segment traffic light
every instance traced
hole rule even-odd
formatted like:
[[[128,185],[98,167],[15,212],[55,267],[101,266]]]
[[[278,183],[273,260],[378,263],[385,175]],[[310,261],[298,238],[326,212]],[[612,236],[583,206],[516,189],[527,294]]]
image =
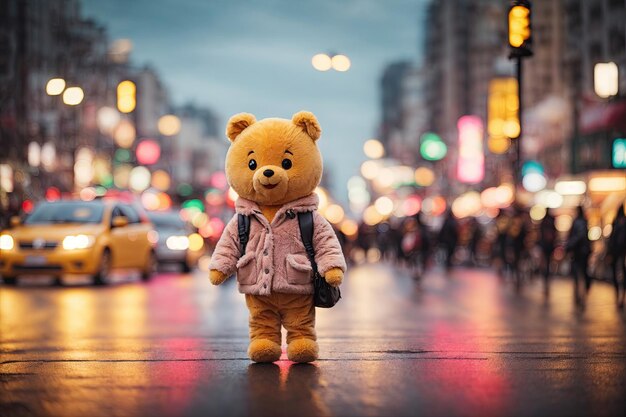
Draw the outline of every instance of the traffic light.
[[[133,111],[136,106],[136,85],[132,81],[126,80],[119,83],[117,87],[117,107],[120,112],[125,113],[129,113]]]
[[[511,48],[512,48],[511,55],[516,57],[525,56],[531,56],[533,53],[531,47],[532,42],[531,19],[531,6],[529,1],[521,0],[515,0],[509,9],[508,16],[508,41]]]

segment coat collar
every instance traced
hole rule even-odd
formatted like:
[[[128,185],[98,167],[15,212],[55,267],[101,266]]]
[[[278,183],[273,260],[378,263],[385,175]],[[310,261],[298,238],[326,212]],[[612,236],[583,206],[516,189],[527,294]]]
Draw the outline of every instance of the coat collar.
[[[318,194],[312,193],[308,195],[295,200],[288,203],[284,204],[276,214],[277,218],[286,211],[290,210],[294,212],[304,212],[317,210],[319,202]],[[236,206],[235,208],[237,213],[245,215],[261,214],[261,210],[256,202],[240,197],[236,200]]]

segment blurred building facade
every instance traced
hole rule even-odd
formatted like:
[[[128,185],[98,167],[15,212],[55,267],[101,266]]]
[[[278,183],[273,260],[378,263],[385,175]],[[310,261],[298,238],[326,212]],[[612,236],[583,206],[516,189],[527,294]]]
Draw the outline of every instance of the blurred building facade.
[[[571,0],[563,0],[563,9],[565,32],[565,44],[563,49],[564,73],[566,78],[567,98],[572,108],[574,131],[570,145],[570,170],[576,173],[611,168],[611,148],[613,139],[626,136],[626,23],[626,0],[597,0],[593,1]],[[594,65],[603,62],[614,62],[618,65],[619,82],[618,95],[609,99],[601,99],[594,93]]]
[[[176,113],[181,121],[181,130],[175,143],[173,154],[173,177],[177,183],[187,183],[199,188],[210,186],[211,174],[216,170],[223,170],[224,166],[225,155],[228,148],[228,142],[219,134],[218,119],[212,110],[192,104],[188,104],[176,109]]]
[[[10,215],[17,214],[25,201],[35,202],[47,197],[52,189],[52,197],[79,191],[85,186],[126,188],[130,186],[128,173],[139,163],[137,147],[144,139],[158,142],[160,156],[157,161],[147,166],[150,171],[163,171],[172,177],[168,192],[176,191],[175,164],[195,167],[202,164],[204,170],[211,172],[222,166],[215,157],[200,162],[204,154],[211,153],[214,147],[205,141],[200,147],[193,138],[179,137],[177,132],[165,135],[158,126],[161,116],[175,112],[164,82],[153,67],[133,65],[130,59],[133,44],[128,40],[110,41],[105,28],[97,22],[82,16],[80,0],[1,0],[0,24],[0,212],[4,226]],[[192,119],[204,123],[201,137],[215,137],[216,116],[209,110],[195,112]],[[118,110],[118,84],[129,80],[133,86],[132,108],[127,111]],[[80,87],[85,94],[78,105],[67,104],[62,94],[70,87]],[[51,78],[60,78],[66,82],[60,94],[49,95],[47,84]],[[196,150],[185,154],[197,162],[178,159],[181,148]],[[119,136],[122,122],[129,126],[123,139]],[[77,164],[79,158],[88,158],[88,163]],[[188,139],[191,144],[180,143]]]
[[[0,36],[4,42],[0,80],[0,128],[0,163],[5,164],[5,173],[12,173],[12,195],[42,196],[46,187],[71,188],[74,152],[81,143],[94,145],[97,136],[94,122],[96,109],[99,104],[97,98],[102,97],[107,89],[107,42],[105,29],[94,21],[80,17],[80,5],[77,0],[59,1],[34,1],[4,0],[2,6],[2,23],[0,27]],[[60,96],[46,95],[46,82],[53,77],[65,78],[68,87],[80,86],[88,95],[80,107],[64,105]],[[10,203],[8,191],[3,187],[1,206],[6,209]],[[39,156],[32,156],[29,164],[28,149],[40,149]]]
[[[537,160],[541,165],[549,182],[567,174],[611,168],[611,143],[614,138],[626,136],[626,104],[623,99],[626,88],[626,2],[622,0],[543,0],[532,2],[532,57],[524,60],[522,85],[524,111],[522,145],[522,161]],[[418,138],[426,131],[437,133],[448,145],[449,153],[440,163],[442,172],[451,180],[450,194],[456,195],[465,188],[456,186],[454,168],[457,155],[457,121],[464,115],[477,115],[482,122],[487,136],[489,85],[494,78],[514,76],[515,70],[507,40],[507,14],[510,3],[497,0],[448,0],[430,2],[426,15],[424,58],[420,69],[413,71],[408,63],[391,64],[385,71],[380,85],[382,96],[382,118],[380,136],[388,151],[406,163],[420,164],[419,152],[406,147],[394,148],[399,130],[404,138]],[[495,186],[504,179],[511,179],[516,156],[512,149],[503,155],[491,154],[485,141],[485,179],[475,187]],[[619,68],[619,95],[608,100],[599,98],[594,92],[594,65],[600,62],[615,62]],[[400,111],[406,89],[401,88],[410,77],[417,77],[418,95],[412,105]],[[425,122],[406,127],[405,121],[425,112]]]

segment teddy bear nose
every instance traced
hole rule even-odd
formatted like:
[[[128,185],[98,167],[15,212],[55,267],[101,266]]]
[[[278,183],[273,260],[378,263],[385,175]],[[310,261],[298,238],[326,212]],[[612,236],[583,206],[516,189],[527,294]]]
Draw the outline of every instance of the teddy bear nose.
[[[267,169],[263,171],[263,175],[269,178],[270,176],[271,178],[274,174],[274,171],[270,169]]]

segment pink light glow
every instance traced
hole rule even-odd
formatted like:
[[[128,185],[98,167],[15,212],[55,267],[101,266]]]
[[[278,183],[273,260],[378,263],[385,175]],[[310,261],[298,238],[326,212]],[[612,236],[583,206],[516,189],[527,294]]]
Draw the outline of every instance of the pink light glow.
[[[483,124],[480,118],[476,116],[462,116],[459,120],[457,125],[459,134],[459,155],[457,169],[457,177],[459,181],[466,183],[479,183],[484,177],[484,164],[483,141]]]
[[[156,141],[148,139],[141,142],[137,147],[136,153],[137,159],[140,164],[146,165],[150,165],[156,163],[159,159],[161,151],[159,144]]]

